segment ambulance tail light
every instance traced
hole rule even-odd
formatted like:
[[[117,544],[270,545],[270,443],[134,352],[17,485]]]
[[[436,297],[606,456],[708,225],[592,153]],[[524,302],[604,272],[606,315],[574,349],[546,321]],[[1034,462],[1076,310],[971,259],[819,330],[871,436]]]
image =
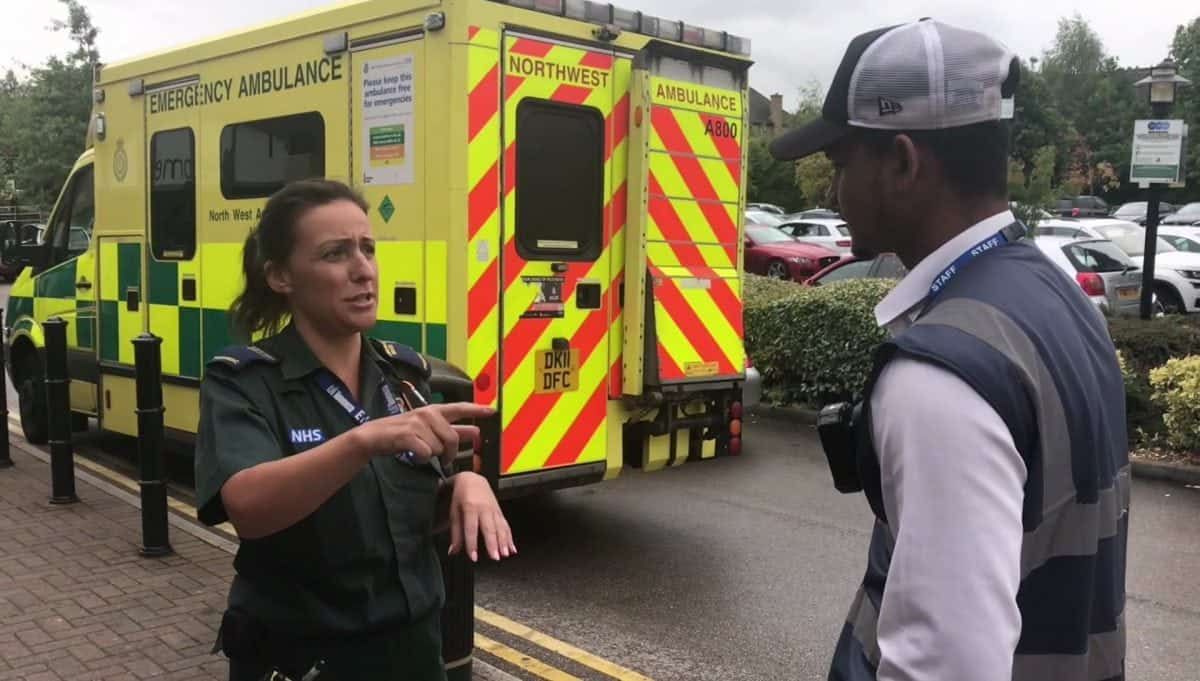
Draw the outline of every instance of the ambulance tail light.
[[[733,402],[730,408],[730,415],[732,419],[741,419],[743,415],[743,406],[741,402]]]
[[[741,454],[742,446],[741,437],[731,437],[729,443],[729,453],[733,456],[737,456]]]

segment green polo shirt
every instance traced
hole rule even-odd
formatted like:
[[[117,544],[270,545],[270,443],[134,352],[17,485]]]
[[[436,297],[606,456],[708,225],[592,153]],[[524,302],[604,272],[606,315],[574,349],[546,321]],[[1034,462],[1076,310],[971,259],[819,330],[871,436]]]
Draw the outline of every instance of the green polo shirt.
[[[431,468],[408,465],[391,456],[375,457],[346,485],[303,521],[270,536],[242,541],[235,559],[236,572],[228,605],[252,614],[274,632],[301,637],[338,638],[375,632],[420,621],[441,608],[444,598],[440,569],[432,539],[437,479]],[[294,327],[289,325],[284,331],[249,348],[232,348],[209,363],[201,388],[201,406],[195,456],[195,470],[198,516],[207,525],[228,520],[219,495],[224,482],[241,470],[308,450],[357,426],[354,416],[317,385],[316,375],[323,368]],[[401,347],[363,339],[359,402],[373,420],[390,415],[381,387],[387,380],[399,400],[415,389],[428,398],[427,373],[419,356]]]

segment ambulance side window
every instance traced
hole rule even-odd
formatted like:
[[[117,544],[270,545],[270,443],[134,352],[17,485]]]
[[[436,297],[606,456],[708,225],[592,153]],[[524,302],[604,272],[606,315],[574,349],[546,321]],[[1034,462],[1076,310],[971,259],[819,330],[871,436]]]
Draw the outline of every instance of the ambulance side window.
[[[225,199],[247,199],[268,197],[291,181],[325,177],[325,126],[322,116],[317,111],[224,126],[221,135],[221,190]]]
[[[87,251],[93,227],[95,212],[93,167],[89,165],[80,169],[71,179],[70,187],[63,197],[63,202],[53,219],[50,241],[52,265],[80,255]]]
[[[525,98],[518,106],[516,126],[516,220],[515,233],[519,255],[528,260],[559,260],[592,261],[599,257],[603,240],[604,174],[604,118],[597,109]]]
[[[151,246],[154,257],[159,260],[189,260],[194,256],[196,245],[196,209],[195,140],[193,132],[189,127],[155,133],[151,139],[152,166],[150,207],[151,219]]]

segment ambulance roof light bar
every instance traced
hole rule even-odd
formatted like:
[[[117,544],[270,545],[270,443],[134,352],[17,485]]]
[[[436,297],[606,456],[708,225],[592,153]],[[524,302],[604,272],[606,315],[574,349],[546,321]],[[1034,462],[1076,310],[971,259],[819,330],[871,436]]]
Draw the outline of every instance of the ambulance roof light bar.
[[[681,42],[719,51],[724,51],[749,57],[751,43],[749,39],[722,32],[648,15],[638,11],[623,9],[610,4],[591,0],[493,0],[504,4],[554,15],[563,16],[606,26],[611,26],[671,41]]]

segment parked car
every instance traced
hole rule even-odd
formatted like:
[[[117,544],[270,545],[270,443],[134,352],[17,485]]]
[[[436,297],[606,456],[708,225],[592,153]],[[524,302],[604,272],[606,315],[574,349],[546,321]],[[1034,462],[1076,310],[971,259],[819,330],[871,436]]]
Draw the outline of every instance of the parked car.
[[[847,253],[851,251],[852,242],[848,225],[840,219],[811,219],[803,221],[785,222],[779,226],[780,230],[805,242],[821,245],[841,253]]]
[[[787,212],[781,207],[777,205],[765,203],[748,203],[746,207],[749,210],[754,210],[784,216]]]
[[[1075,281],[1101,312],[1122,315],[1135,315],[1139,313],[1141,290],[1141,271],[1139,266],[1112,241],[1087,238],[1079,239],[1057,236],[1038,236],[1033,241],[1045,255]]]
[[[22,245],[27,246],[41,244],[45,231],[45,225],[29,223],[21,224],[10,221],[0,225],[0,238],[5,240],[5,251],[8,251],[9,247]],[[0,280],[7,282],[14,282],[25,266],[8,258],[0,258]]]
[[[1185,205],[1163,220],[1161,224],[1168,225],[1183,225],[1200,226],[1200,202],[1193,202]]]
[[[813,275],[803,283],[807,286],[818,286],[844,280],[867,278],[902,279],[907,273],[907,269],[895,254],[887,253],[871,258],[866,258],[850,255],[844,257]]]
[[[802,242],[773,227],[750,225],[745,228],[745,244],[744,255],[746,272],[782,279],[802,282],[821,269],[837,261],[839,257],[837,253],[822,246]]]
[[[1111,211],[1109,205],[1101,197],[1085,196],[1059,198],[1056,204],[1056,214],[1065,217],[1107,217]]]
[[[1200,230],[1185,226],[1163,226],[1158,229],[1158,236],[1169,243],[1178,250],[1183,252],[1200,253]]]
[[[1131,221],[1143,226],[1147,223],[1148,202],[1132,202],[1123,204],[1113,211],[1111,217],[1118,219]],[[1161,202],[1159,211],[1160,221],[1174,212],[1175,208],[1172,204]]]
[[[830,209],[820,208],[815,208],[791,214],[787,216],[785,221],[800,221],[812,219],[831,219],[842,220],[840,214]]]
[[[746,226],[755,225],[762,226],[777,227],[782,224],[784,220],[783,216],[759,210],[748,210],[745,212]]]
[[[1155,267],[1155,296],[1164,313],[1200,312],[1200,253],[1180,252],[1169,242],[1160,237],[1157,241]],[[1138,267],[1143,267],[1145,228],[1132,222],[1112,219],[1082,219],[1078,220],[1054,220],[1039,224],[1035,231],[1037,236],[1061,236],[1073,238],[1094,238],[1110,240],[1129,256]]]

